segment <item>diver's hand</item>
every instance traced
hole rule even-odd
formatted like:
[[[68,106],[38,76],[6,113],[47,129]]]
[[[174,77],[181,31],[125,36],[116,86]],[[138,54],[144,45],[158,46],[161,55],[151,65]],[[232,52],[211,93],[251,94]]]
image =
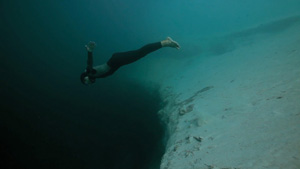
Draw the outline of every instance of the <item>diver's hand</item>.
[[[94,48],[96,47],[96,43],[92,41],[91,41],[86,45],[85,46],[88,52],[93,52]]]

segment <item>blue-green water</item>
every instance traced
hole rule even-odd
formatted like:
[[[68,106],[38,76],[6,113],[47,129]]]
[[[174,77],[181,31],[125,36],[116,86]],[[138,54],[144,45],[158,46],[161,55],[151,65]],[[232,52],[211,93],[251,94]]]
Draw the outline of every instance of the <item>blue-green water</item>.
[[[175,0],[153,0],[149,1],[119,0],[105,0],[101,1],[89,0],[80,1],[52,0],[20,0],[4,1],[0,0],[0,22],[1,40],[0,44],[1,58],[1,112],[0,116],[1,136],[1,155],[6,158],[0,160],[1,168],[82,168],[87,169],[104,168],[108,169],[159,168],[160,160],[164,152],[164,127],[156,113],[161,107],[161,99],[158,93],[158,87],[151,88],[134,81],[130,80],[130,66],[120,69],[113,76],[103,79],[98,79],[96,84],[90,87],[85,86],[80,83],[79,77],[86,65],[86,52],[84,45],[91,40],[96,41],[97,45],[94,57],[95,64],[100,64],[108,60],[113,52],[125,51],[135,49],[147,43],[159,41],[170,35],[182,44],[182,51],[181,55],[185,56],[195,52],[193,46],[194,37],[208,38],[235,32],[267,22],[299,14],[300,0],[258,0],[246,1],[231,0],[227,1],[221,0],[206,1],[198,0],[185,1]],[[120,71],[126,71],[127,76],[121,76]],[[169,55],[170,51],[162,54]]]

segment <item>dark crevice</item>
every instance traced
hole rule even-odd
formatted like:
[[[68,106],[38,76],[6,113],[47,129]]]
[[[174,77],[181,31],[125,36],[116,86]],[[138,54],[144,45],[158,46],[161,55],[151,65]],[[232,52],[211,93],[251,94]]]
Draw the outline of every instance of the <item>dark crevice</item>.
[[[159,168],[160,161],[164,151],[164,145],[163,141],[164,133],[164,128],[157,114],[161,101],[156,89],[146,88],[136,83],[121,81],[123,82],[103,83],[99,82],[100,87],[95,86],[91,88],[71,89],[69,90],[75,92],[76,90],[79,94],[75,97],[63,92],[64,89],[56,89],[56,92],[49,90],[42,93],[35,93],[34,89],[21,92],[1,92],[6,99],[1,106],[1,154],[5,159],[0,164],[4,168],[18,168],[31,169],[35,168],[52,169],[80,168],[89,169],[154,169]],[[54,101],[52,97],[57,96]]]

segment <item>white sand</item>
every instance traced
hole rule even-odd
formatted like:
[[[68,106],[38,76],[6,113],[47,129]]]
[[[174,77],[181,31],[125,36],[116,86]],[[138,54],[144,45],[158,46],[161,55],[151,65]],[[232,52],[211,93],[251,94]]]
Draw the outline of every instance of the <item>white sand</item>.
[[[145,71],[145,78],[153,79],[162,85],[161,92],[167,104],[165,108],[159,112],[169,127],[170,134],[165,155],[162,160],[161,169],[187,169],[228,168],[251,169],[300,169],[300,24],[298,23],[288,29],[270,34],[254,33],[245,38],[235,40],[235,50],[219,55],[204,57],[200,55],[177,60],[173,58],[166,67],[166,62],[157,62]],[[158,76],[155,71],[162,71]],[[205,86],[207,90],[201,91]]]

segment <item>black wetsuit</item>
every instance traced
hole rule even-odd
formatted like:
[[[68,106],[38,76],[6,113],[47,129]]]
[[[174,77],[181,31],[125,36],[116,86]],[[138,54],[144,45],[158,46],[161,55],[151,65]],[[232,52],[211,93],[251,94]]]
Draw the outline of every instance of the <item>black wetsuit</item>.
[[[114,53],[111,58],[107,61],[107,65],[110,67],[109,71],[102,74],[93,68],[93,57],[92,52],[88,52],[88,55],[87,68],[85,73],[89,76],[90,79],[101,78],[103,78],[113,74],[114,72],[122,66],[132,63],[145,56],[150,53],[162,48],[162,46],[160,42],[158,42],[154,43],[148,44],[140,48],[141,49],[126,52],[122,52]],[[100,74],[99,73],[102,75],[97,75],[95,74]]]

